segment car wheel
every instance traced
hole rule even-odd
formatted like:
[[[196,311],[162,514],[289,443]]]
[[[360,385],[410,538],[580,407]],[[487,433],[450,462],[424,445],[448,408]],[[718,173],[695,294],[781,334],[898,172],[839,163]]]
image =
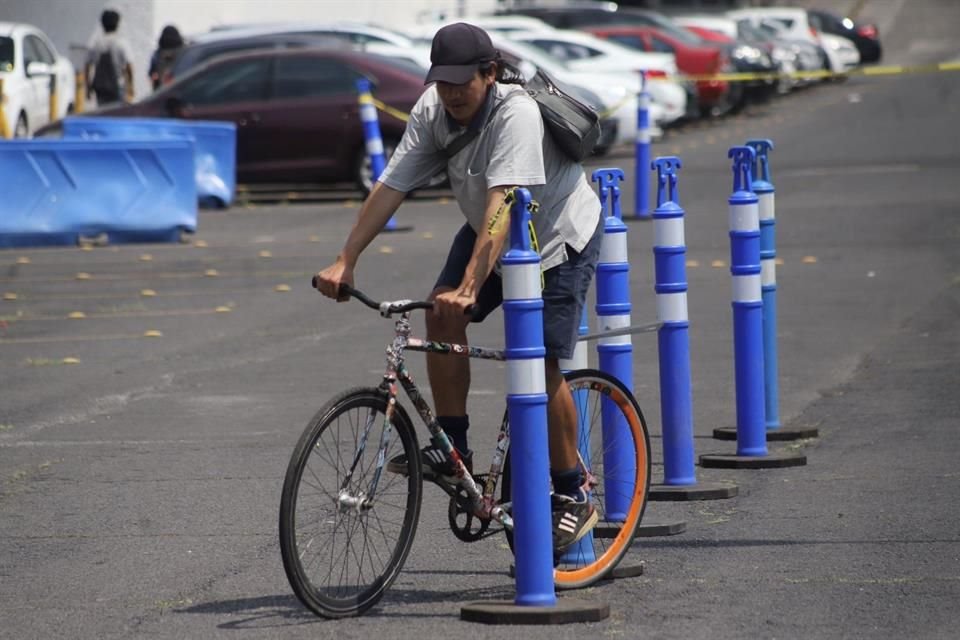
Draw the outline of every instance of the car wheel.
[[[364,148],[361,148],[358,154],[358,158],[356,165],[355,177],[357,185],[361,192],[364,198],[368,195],[373,186],[372,173],[372,163]],[[385,140],[383,144],[385,158],[388,163],[398,144],[397,140]]]
[[[13,134],[13,138],[25,138],[29,137],[29,129],[25,114],[21,113],[18,118]]]

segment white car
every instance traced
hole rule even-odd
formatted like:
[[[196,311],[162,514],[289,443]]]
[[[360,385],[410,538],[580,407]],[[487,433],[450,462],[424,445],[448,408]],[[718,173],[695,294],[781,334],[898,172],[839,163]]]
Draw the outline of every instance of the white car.
[[[801,8],[777,7],[741,9],[727,12],[726,15],[736,20],[746,19],[756,26],[775,24],[781,28],[781,37],[811,42],[821,47],[826,56],[829,70],[835,73],[843,73],[857,66],[860,61],[859,53],[851,41],[842,37],[816,31],[809,22],[807,11]]]
[[[685,86],[674,79],[678,73],[675,55],[671,53],[640,52],[584,32],[568,30],[552,30],[533,32],[514,32],[506,34],[510,40],[531,45],[564,63],[571,71],[587,73],[608,73],[620,77],[631,86],[638,83],[640,69],[648,72],[647,91],[654,102],[663,108],[661,124],[668,124],[684,116],[689,96],[695,93],[693,86]]]
[[[75,85],[75,73],[73,65],[67,58],[59,55],[47,36],[37,28],[27,24],[0,22],[0,78],[2,82],[2,93],[0,105],[3,121],[0,125],[0,132],[9,137],[25,138],[44,125],[61,118],[74,109]],[[56,102],[51,115],[50,95],[51,77],[56,78]]]

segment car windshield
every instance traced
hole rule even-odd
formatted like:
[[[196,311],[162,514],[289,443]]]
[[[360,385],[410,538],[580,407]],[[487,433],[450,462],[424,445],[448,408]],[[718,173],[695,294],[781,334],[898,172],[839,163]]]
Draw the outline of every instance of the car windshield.
[[[14,66],[14,44],[12,38],[6,37],[0,37],[0,72],[7,72],[13,70]]]
[[[655,14],[645,14],[645,17],[651,25],[689,46],[704,46],[704,39],[692,32],[680,27],[672,21]]]

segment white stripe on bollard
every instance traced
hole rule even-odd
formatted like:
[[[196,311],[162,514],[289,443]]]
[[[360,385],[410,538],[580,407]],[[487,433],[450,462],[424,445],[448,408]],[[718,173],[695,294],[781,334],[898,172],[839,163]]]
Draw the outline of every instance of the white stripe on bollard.
[[[655,219],[654,229],[655,233],[654,246],[663,247],[670,247],[685,246],[684,221],[680,216],[675,218],[665,218]]]
[[[366,144],[366,148],[368,155],[384,155],[384,148],[383,143],[381,138],[370,138]]]
[[[503,300],[522,300],[540,298],[542,294],[540,276],[540,263],[530,263],[515,265],[504,265],[502,269],[503,295]]]
[[[521,395],[542,394],[546,393],[544,360],[540,358],[532,358],[528,359],[516,359],[507,361],[507,387],[512,395]]]
[[[598,264],[625,263],[629,261],[626,233],[607,233],[604,236],[601,246],[601,250]]]
[[[731,231],[757,231],[759,227],[759,207],[755,204],[733,205],[729,206],[730,228]]]
[[[762,298],[761,293],[761,279],[760,274],[754,274],[750,275],[738,275],[732,277],[732,285],[733,293],[732,298],[733,302],[760,302]]]
[[[629,313],[616,315],[598,316],[598,332],[601,333],[614,330],[628,328],[631,322]],[[630,334],[623,335],[604,338],[599,338],[598,345],[628,345],[632,344]]]
[[[652,137],[650,131],[647,129],[639,129],[637,133],[636,142],[640,144],[650,144],[652,141]]]
[[[361,102],[359,109],[361,122],[369,122],[378,121],[378,117],[375,105],[370,102]]]
[[[771,286],[776,284],[776,267],[774,259],[761,259],[761,280],[762,286],[766,287]]]
[[[774,192],[757,194],[758,199],[759,219],[762,220],[771,220],[775,218]]]
[[[676,292],[678,293],[657,294],[657,309],[659,322],[668,323],[688,322],[687,303],[687,292]]]

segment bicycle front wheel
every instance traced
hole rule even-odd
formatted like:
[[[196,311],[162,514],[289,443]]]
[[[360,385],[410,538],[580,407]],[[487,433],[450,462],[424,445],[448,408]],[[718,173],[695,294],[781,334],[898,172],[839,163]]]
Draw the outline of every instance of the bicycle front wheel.
[[[381,442],[386,425],[387,394],[375,388],[351,389],[332,400],[313,417],[297,444],[285,475],[279,518],[280,545],[284,568],[292,589],[302,603],[321,617],[336,618],[358,615],[375,604],[398,575],[414,540],[421,503],[422,485],[416,437],[408,415],[397,403],[388,429],[386,457],[378,464]],[[386,472],[386,462],[402,453],[409,463],[406,475]]]
[[[599,370],[583,369],[564,374],[573,395],[578,415],[578,447],[587,482],[586,488],[600,519],[596,528],[555,559],[554,579],[557,589],[585,588],[609,575],[630,548],[646,507],[650,481],[650,448],[647,427],[641,411],[632,393],[616,378]],[[509,458],[505,465],[502,480],[502,502],[509,502],[511,493],[511,472]],[[513,548],[512,534],[507,532],[509,545]]]

